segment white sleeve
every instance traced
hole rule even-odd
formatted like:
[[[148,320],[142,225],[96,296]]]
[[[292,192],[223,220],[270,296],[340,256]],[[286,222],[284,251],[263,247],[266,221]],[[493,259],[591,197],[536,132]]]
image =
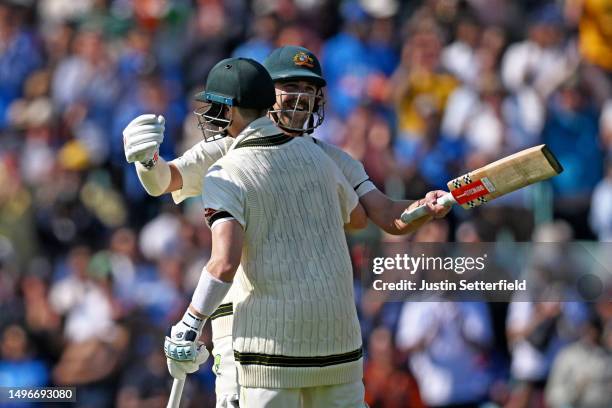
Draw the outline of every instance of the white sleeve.
[[[245,228],[246,226],[246,203],[244,190],[236,183],[227,170],[222,167],[222,164],[217,163],[210,168],[204,179],[202,191],[202,196],[207,224],[211,228],[221,222],[233,219],[237,221]]]
[[[195,145],[178,158],[174,159],[170,163],[174,165],[180,173],[182,178],[182,188],[172,192],[172,196],[175,203],[178,204],[187,198],[201,195],[203,179],[210,167],[227,152],[227,148],[226,144],[231,144],[230,140],[221,139],[221,140],[210,142],[203,141]]]
[[[336,165],[357,194],[360,197],[376,188],[370,179],[364,168],[363,164],[338,147],[330,144],[318,139],[312,138],[312,139],[327,155]]]
[[[349,183],[338,167],[330,160],[330,167],[337,185],[337,188],[342,218],[344,223],[350,222],[350,215],[351,213],[359,203],[359,198],[353,188]]]

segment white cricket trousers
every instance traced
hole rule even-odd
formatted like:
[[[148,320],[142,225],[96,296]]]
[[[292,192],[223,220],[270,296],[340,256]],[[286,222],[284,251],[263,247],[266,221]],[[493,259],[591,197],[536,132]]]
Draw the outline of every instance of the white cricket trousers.
[[[314,387],[286,389],[273,389],[240,387],[240,408],[363,408],[368,406],[364,403],[365,391],[362,380],[357,382],[337,385]]]
[[[239,388],[237,374],[237,370],[234,359],[231,336],[225,336],[214,341],[214,347],[212,353],[214,359],[213,370],[216,376],[215,384],[216,402],[216,408],[231,408],[238,407]]]

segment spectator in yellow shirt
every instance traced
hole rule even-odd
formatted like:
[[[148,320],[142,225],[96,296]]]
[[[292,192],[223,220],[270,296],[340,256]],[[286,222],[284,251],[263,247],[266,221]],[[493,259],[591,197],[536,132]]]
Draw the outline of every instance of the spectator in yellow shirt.
[[[400,66],[396,70],[391,79],[391,95],[397,112],[399,133],[402,137],[415,138],[423,137],[427,126],[427,119],[433,113],[441,112],[444,108],[448,98],[458,85],[458,81],[450,74],[442,72],[440,68],[440,53],[442,46],[440,35],[435,24],[432,20],[422,20],[403,46]]]

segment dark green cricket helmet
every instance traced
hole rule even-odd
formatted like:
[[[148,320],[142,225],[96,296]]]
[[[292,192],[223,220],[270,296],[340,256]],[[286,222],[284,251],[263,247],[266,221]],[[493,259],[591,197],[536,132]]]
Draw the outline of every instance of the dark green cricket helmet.
[[[246,58],[229,58],[221,61],[212,68],[207,78],[205,90],[195,95],[196,100],[204,102],[214,102],[226,105],[246,108],[259,109],[271,108],[275,101],[275,95],[274,84],[268,71],[260,64],[254,60]]]
[[[312,52],[306,48],[297,46],[285,46],[276,49],[267,57],[263,64],[269,73],[273,81],[306,80],[313,82],[317,87],[323,87],[327,84],[322,75],[322,71],[320,63],[316,56]]]
[[[267,70],[259,63],[254,60],[246,58],[229,58],[221,61],[214,66],[209,73],[204,91],[195,95],[196,100],[205,104],[194,111],[198,120],[198,125],[204,136],[204,141],[212,141],[226,136],[232,121],[231,106],[243,108],[264,110],[271,108],[276,100],[274,84]]]

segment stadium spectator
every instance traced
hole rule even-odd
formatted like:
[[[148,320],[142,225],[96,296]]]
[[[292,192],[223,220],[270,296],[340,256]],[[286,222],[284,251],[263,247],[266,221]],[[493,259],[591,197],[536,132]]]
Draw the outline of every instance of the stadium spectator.
[[[392,333],[386,328],[377,328],[370,334],[370,343],[368,349],[368,361],[365,365],[364,371],[365,397],[366,401],[371,408],[398,408],[408,406],[412,408],[424,408],[425,406],[421,400],[416,383],[413,377],[399,368],[396,357],[399,353],[393,348]]]
[[[487,400],[492,378],[487,367],[487,354],[492,341],[492,333],[488,311],[485,303],[444,301],[415,302],[406,302],[400,318],[396,340],[398,347],[409,354],[410,367],[416,378],[424,403],[430,407],[459,406],[474,406]]]
[[[426,16],[416,15],[413,19],[411,33],[403,46],[400,64],[391,78],[392,96],[397,116],[399,137],[410,140],[417,140],[425,136],[427,127],[427,120],[433,115],[440,115],[446,105],[448,98],[457,85],[457,80],[449,74],[441,71],[440,60],[440,55],[442,44],[441,34],[434,20]]]
[[[436,297],[421,301],[411,301],[405,302],[399,319],[396,336],[396,344],[399,350],[408,354],[409,366],[417,381],[423,401],[427,407],[473,406],[487,401],[492,378],[488,362],[493,335],[489,312],[485,302],[459,302]],[[448,225],[443,219],[427,224],[415,234],[415,242],[446,242],[448,238]]]
[[[600,242],[612,242],[612,208],[610,208],[612,201],[612,163],[609,162],[607,166],[606,177],[598,183],[592,195],[590,215],[590,224],[592,229],[597,235]]]
[[[528,38],[524,41],[510,45],[504,55],[501,72],[504,83],[511,92],[516,93],[531,89],[535,91],[540,98],[545,99],[568,77],[575,68],[578,61],[571,48],[567,48],[563,34],[563,17],[560,9],[553,3],[543,5],[530,16],[530,24],[528,28]]]
[[[580,329],[588,316],[588,311],[583,303],[576,301],[575,290],[570,284],[573,273],[581,268],[570,243],[573,237],[573,231],[567,222],[557,221],[550,224],[544,224],[536,228],[533,238],[533,247],[526,271],[531,275],[531,290],[526,293],[515,293],[514,301],[510,303],[506,323],[507,337],[512,358],[511,365],[511,375],[516,382],[508,403],[510,407],[518,408],[544,405],[544,388],[552,363],[563,348],[577,339]]]
[[[82,247],[76,247],[71,253],[68,261],[71,274],[51,286],[50,299],[54,311],[66,319],[64,336],[70,341],[77,342],[104,336],[114,325],[113,299],[109,298],[109,289],[107,279],[110,272],[110,263],[106,253],[98,253],[91,259],[88,248]]]
[[[43,360],[36,358],[34,354],[26,332],[22,326],[16,325],[8,325],[2,332],[0,339],[0,351],[1,355],[0,366],[0,386],[5,387],[40,387],[46,385],[50,374],[49,369]]]
[[[1,3],[0,9],[0,129],[5,129],[7,124],[6,114],[8,107],[12,101],[21,96],[23,84],[31,72],[41,67],[43,60],[42,54],[34,32],[26,26],[24,10],[20,6],[7,3]]]
[[[52,97],[57,108],[63,111],[75,104],[84,103],[88,110],[88,115],[101,124],[106,124],[112,115],[114,104],[119,92],[119,85],[116,80],[116,71],[114,63],[109,54],[108,46],[102,37],[102,33],[92,28],[82,28],[75,36],[72,48],[72,53],[69,57],[62,59],[54,72],[52,83]]]
[[[235,48],[232,53],[232,57],[239,57],[250,58],[262,63],[274,48],[273,42],[278,34],[279,28],[279,19],[274,13],[255,16],[252,25],[252,31],[251,36],[247,41]]]
[[[162,354],[149,350],[146,356],[144,363],[140,361],[136,364],[127,368],[122,376],[116,401],[117,408],[156,407],[165,407],[167,400],[167,387],[168,381],[166,364]]]
[[[602,320],[601,316],[594,312],[590,319],[586,321],[581,331],[580,339],[562,350],[554,361],[546,388],[546,401],[551,408],[560,408],[570,406],[578,408],[603,407],[608,406],[612,398],[612,389],[609,385],[612,378],[609,368],[612,364],[612,358],[609,352],[612,345],[612,328],[610,321]]]
[[[372,19],[356,1],[346,1],[340,9],[344,19],[344,27],[339,33],[325,42],[321,54],[321,59],[327,82],[327,96],[330,110],[345,120],[366,95],[368,82],[374,75],[385,74],[389,75],[393,67],[394,55],[388,44],[377,44],[378,48],[368,45],[368,33]]]
[[[578,26],[578,41],[579,49],[584,59],[582,67],[584,71],[584,76],[599,106],[603,104],[612,97],[612,80],[610,76],[612,69],[612,34],[609,29],[608,21],[611,17],[611,13],[605,3],[591,0],[572,0],[565,2],[565,14],[570,23]]]
[[[564,167],[564,173],[551,180],[556,193],[555,206],[559,216],[569,221],[575,229],[578,238],[590,238],[591,234],[587,227],[589,199],[597,182],[602,179],[604,158],[599,138],[599,114],[582,82],[579,77],[574,77],[567,81],[563,85],[550,99],[547,116],[541,138],[555,154]]]
[[[448,71],[465,84],[472,84],[477,78],[480,68],[480,63],[477,49],[479,41],[481,37],[481,28],[476,20],[470,16],[463,16],[458,20],[456,30],[455,41],[445,47],[442,51],[440,59],[442,65]]]

